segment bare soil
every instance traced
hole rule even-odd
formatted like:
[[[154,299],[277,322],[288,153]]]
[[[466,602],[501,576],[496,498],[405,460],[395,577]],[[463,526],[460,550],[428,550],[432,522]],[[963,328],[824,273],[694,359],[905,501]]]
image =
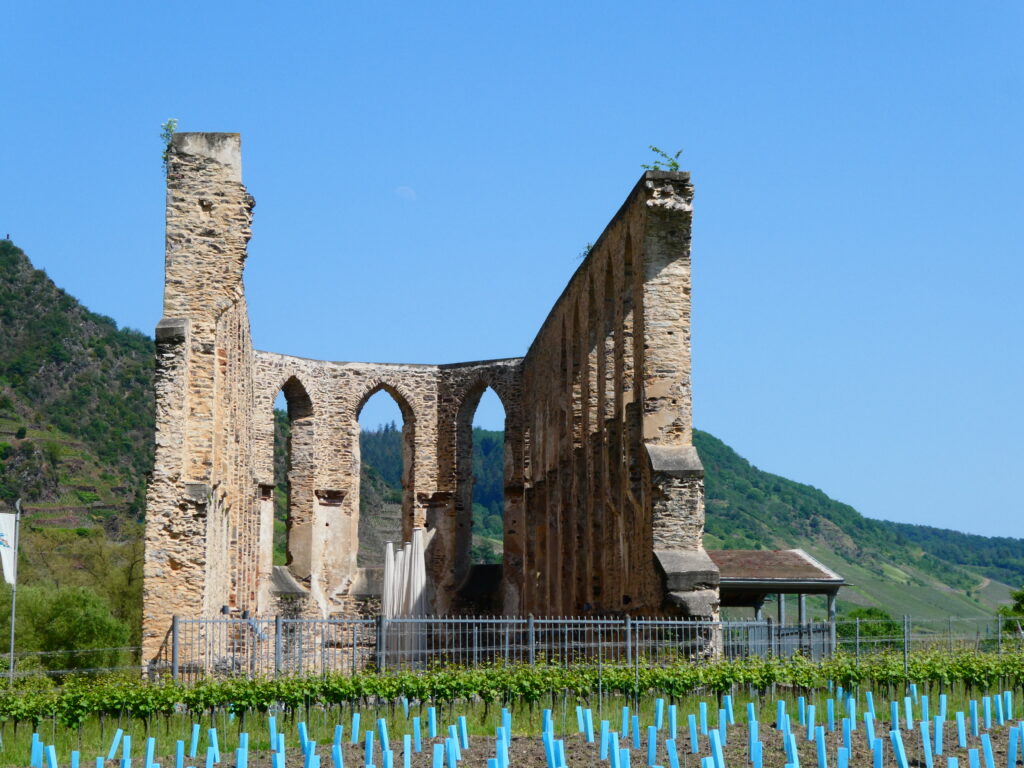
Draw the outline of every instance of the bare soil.
[[[510,768],[544,768],[546,763],[542,741],[539,737],[513,737],[510,747]],[[599,735],[591,745],[582,735],[572,734],[563,739],[567,763],[570,768],[609,765],[599,758]],[[944,755],[933,757],[933,768],[946,768],[948,757],[958,758],[960,768],[969,766],[968,749],[978,749],[979,764],[984,768],[986,764],[980,739],[969,735],[967,748],[956,747],[956,729],[946,724]],[[743,724],[729,728],[725,757],[726,768],[740,768],[750,765],[747,752],[747,729]],[[495,738],[472,736],[468,750],[462,752],[459,768],[487,768],[487,759],[495,757]],[[787,762],[780,733],[763,723],[759,734],[763,743],[763,768],[784,768]],[[681,732],[678,738],[679,762],[681,768],[700,768],[700,757],[710,754],[706,737],[701,737],[700,754],[691,754],[688,736]],[[853,749],[849,763],[850,768],[872,768],[873,762],[862,727],[852,734]],[[926,766],[919,730],[901,732],[910,768],[922,768]],[[995,768],[1006,768],[1009,724],[1001,728],[995,727],[989,732],[993,749]],[[802,768],[817,768],[816,742],[807,740],[805,733],[796,731],[799,761]],[[412,754],[410,765],[414,768],[433,768],[433,743],[443,743],[442,739],[423,739],[422,752]],[[362,768],[365,764],[363,744],[343,744],[344,763],[347,768]],[[842,743],[842,735],[839,731],[826,734],[828,768],[836,768],[836,750]],[[896,762],[888,732],[879,722],[875,735],[884,739],[884,765],[893,768]],[[640,749],[630,749],[630,768],[645,768],[647,764],[647,746],[642,738]],[[250,768],[272,768],[269,752],[249,753]],[[665,733],[660,735],[655,764],[666,768],[670,765],[664,743]],[[297,747],[291,747],[286,762],[288,768],[303,768],[303,759]],[[390,743],[394,753],[394,768],[403,766],[401,736]],[[318,745],[322,768],[331,768],[330,745]],[[375,745],[374,766],[383,768],[379,742]],[[222,755],[221,766],[235,766],[234,756]],[[205,760],[186,761],[186,765],[205,766]],[[160,762],[165,766],[174,766],[172,755]]]

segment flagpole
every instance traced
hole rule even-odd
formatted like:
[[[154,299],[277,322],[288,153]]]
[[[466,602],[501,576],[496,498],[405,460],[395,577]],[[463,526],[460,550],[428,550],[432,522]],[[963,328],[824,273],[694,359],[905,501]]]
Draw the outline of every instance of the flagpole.
[[[15,504],[16,513],[15,518],[14,548],[11,608],[10,622],[9,671],[9,680],[12,686],[14,681],[15,661],[15,622],[18,556],[21,508],[21,499],[19,498]]]

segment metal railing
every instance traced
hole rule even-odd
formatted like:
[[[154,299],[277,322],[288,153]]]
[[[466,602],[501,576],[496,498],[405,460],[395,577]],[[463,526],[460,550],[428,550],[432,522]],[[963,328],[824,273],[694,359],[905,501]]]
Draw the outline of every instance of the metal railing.
[[[140,668],[137,648],[98,648],[16,653],[16,678],[46,675],[129,673],[171,674],[179,678],[301,675],[381,669],[417,668],[447,664],[463,666],[524,663],[605,664],[668,664],[684,660],[695,661],[717,655],[730,659],[757,656],[788,657],[798,652],[814,660],[829,656],[834,649],[858,658],[882,651],[902,653],[907,661],[911,652],[924,650],[1021,653],[1024,649],[1024,627],[1005,617],[921,619],[911,617],[781,626],[769,621],[696,622],[667,619],[598,618],[432,617],[412,619],[277,619],[176,619],[159,656]],[[6,673],[6,657],[1,657],[0,672]]]
[[[1018,622],[1002,617],[982,617],[978,618],[950,617],[939,619],[922,619],[906,616],[896,619],[868,620],[864,619],[836,621],[836,649],[858,657],[884,650],[910,652],[928,650],[966,650],[999,652],[1024,649],[1024,629]]]
[[[61,649],[46,651],[21,651],[14,654],[14,679],[45,676],[58,678],[68,675],[86,674],[139,673],[145,669],[139,662],[141,648],[133,646],[115,647]],[[0,676],[5,677],[9,675],[9,655],[0,656]]]
[[[488,664],[629,664],[662,665],[684,661],[698,661],[720,655],[729,658],[772,655],[785,657],[799,652],[815,660],[829,655],[835,643],[831,625],[823,622],[781,627],[769,621],[693,621],[658,618],[447,617],[306,619],[302,618],[246,619],[219,618],[189,619],[175,617],[169,635],[156,659],[150,661],[150,674],[169,674],[175,679],[192,679],[210,675],[220,677],[270,677],[370,670],[421,669],[438,665],[478,666]]]

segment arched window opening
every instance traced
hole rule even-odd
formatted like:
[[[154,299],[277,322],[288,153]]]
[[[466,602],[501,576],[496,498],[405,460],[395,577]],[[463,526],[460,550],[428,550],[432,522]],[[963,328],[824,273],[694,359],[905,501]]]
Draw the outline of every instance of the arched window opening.
[[[277,393],[273,408],[274,422],[274,449],[273,456],[274,480],[273,565],[285,565],[287,561],[288,481],[288,472],[290,425],[287,412],[287,404],[283,391]]]
[[[358,414],[359,436],[359,543],[357,563],[360,567],[383,567],[385,545],[390,540],[398,545],[404,540],[403,520],[411,510],[405,509],[412,500],[408,498],[412,430],[394,396],[385,389],[380,389],[367,399]]]
[[[310,560],[311,528],[314,502],[313,485],[313,410],[311,400],[301,383],[294,377],[286,382],[276,396],[273,409],[274,425],[274,510],[273,565],[287,565],[298,579],[307,579],[310,575]]]
[[[470,416],[472,449],[471,457],[472,477],[472,493],[471,497],[472,523],[469,559],[471,564],[484,563],[501,564],[503,556],[505,497],[505,410],[495,391],[489,387],[480,394],[478,403]]]

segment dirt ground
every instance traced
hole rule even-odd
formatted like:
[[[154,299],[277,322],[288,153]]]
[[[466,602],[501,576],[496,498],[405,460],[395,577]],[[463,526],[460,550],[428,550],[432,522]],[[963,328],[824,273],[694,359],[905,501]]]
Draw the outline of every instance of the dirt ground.
[[[510,747],[510,768],[544,768],[546,764],[543,745],[539,737],[513,737]],[[582,735],[572,734],[564,739],[566,759],[569,768],[609,765],[599,758],[599,735],[591,745]],[[979,749],[979,764],[985,768],[985,760],[980,739],[968,735],[968,748],[956,748],[956,729],[947,722],[945,732],[945,750],[943,755],[933,757],[933,768],[946,768],[948,757],[958,757],[960,768],[968,768],[968,749]],[[747,753],[747,729],[743,724],[729,728],[725,757],[726,768],[741,768],[750,765]],[[459,763],[459,768],[487,768],[487,759],[495,757],[495,738],[473,736]],[[786,758],[780,734],[763,723],[760,728],[764,768],[785,768]],[[919,730],[901,732],[910,768],[922,768],[926,766]],[[681,732],[678,737],[679,762],[680,768],[700,768],[700,757],[710,754],[706,738],[702,737],[700,755],[691,754],[688,736]],[[852,734],[853,751],[849,762],[850,768],[872,768],[872,756],[866,745],[862,726]],[[990,731],[996,768],[1006,768],[1009,725]],[[800,765],[804,768],[817,768],[816,742],[807,740],[804,733],[796,731]],[[433,743],[442,743],[442,739],[423,739],[422,752],[411,755],[411,768],[433,768]],[[363,745],[346,744],[342,745],[346,768],[362,768],[365,764]],[[645,768],[647,761],[646,732],[643,733],[640,749],[630,749],[630,768]],[[836,748],[842,745],[842,733],[826,733],[828,767],[836,768]],[[896,762],[887,731],[880,722],[875,734],[884,738],[884,765],[891,768]],[[271,768],[270,756],[267,752],[249,753],[250,768]],[[302,768],[303,760],[299,750],[294,747],[287,751],[286,768]],[[318,745],[317,752],[321,757],[321,768],[332,768],[330,744]],[[655,764],[666,768],[670,765],[661,733]],[[394,768],[403,766],[401,736],[390,743],[394,753]],[[379,742],[375,745],[374,766],[383,768]],[[221,766],[234,767],[234,755],[222,755]],[[175,759],[171,756],[160,761],[162,766],[173,766]],[[186,765],[205,766],[205,760],[186,760]]]

